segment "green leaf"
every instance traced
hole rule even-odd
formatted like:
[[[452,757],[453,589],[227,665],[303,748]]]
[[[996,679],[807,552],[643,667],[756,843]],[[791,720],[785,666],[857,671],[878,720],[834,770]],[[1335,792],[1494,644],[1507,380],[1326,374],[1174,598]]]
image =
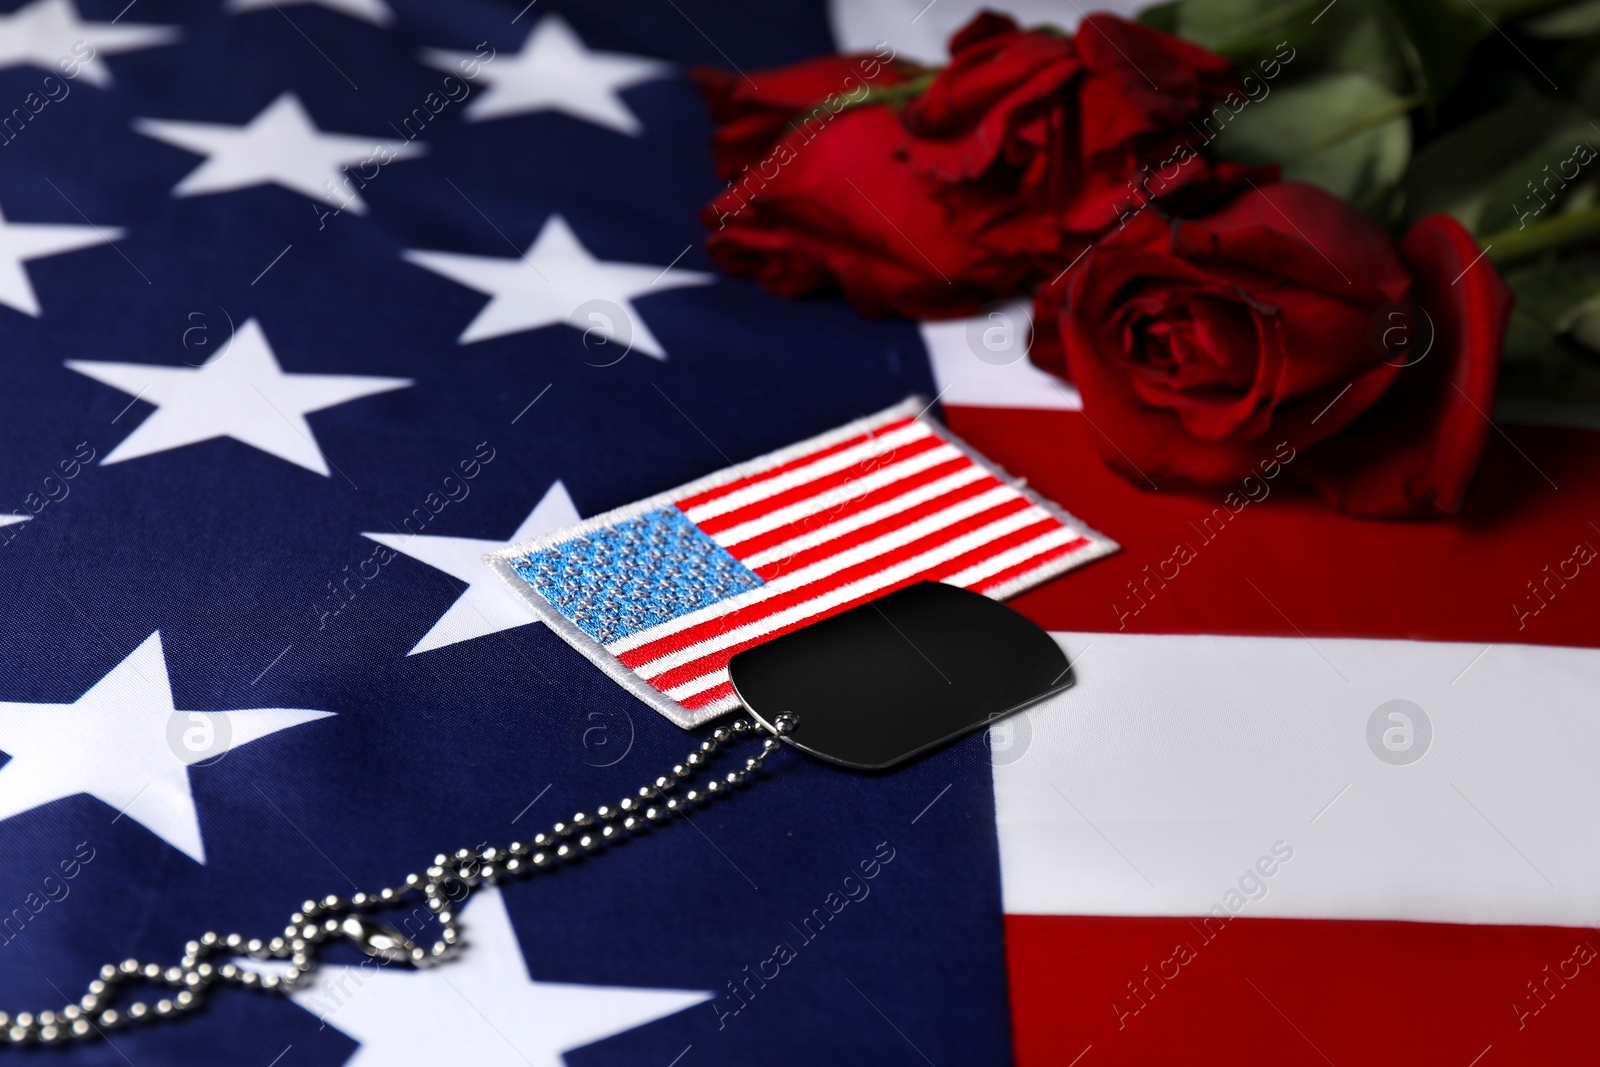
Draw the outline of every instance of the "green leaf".
[[[1600,237],[1600,208],[1578,206],[1575,210],[1558,212],[1552,217],[1534,220],[1532,224],[1479,237],[1490,262],[1502,267],[1531,260],[1546,259],[1552,254],[1590,243]],[[1581,203],[1591,197],[1573,198]]]
[[[1584,261],[1570,260],[1535,264],[1508,271],[1502,276],[1516,296],[1518,312],[1539,322],[1555,333],[1566,333],[1580,316],[1600,299],[1600,273]]]
[[[1591,352],[1600,352],[1600,306],[1590,301],[1574,316],[1568,332],[1573,339]]]
[[[1577,77],[1576,84],[1571,90],[1571,96],[1590,113],[1600,113],[1600,55],[1592,56]]]
[[[1226,159],[1251,164],[1281,163],[1285,179],[1311,182],[1344,199],[1369,206],[1382,200],[1401,178],[1410,157],[1411,135],[1406,113],[1414,103],[1364,74],[1347,73],[1327,75],[1274,89],[1264,100],[1244,106],[1216,136],[1213,147]]]
[[[1415,96],[1430,104],[1437,102],[1461,76],[1478,41],[1495,30],[1493,24],[1460,0],[1181,0],[1176,15],[1176,32],[1246,66],[1286,44],[1296,53],[1292,78],[1342,72],[1364,74],[1402,95]]]
[[[1558,335],[1540,320],[1513,310],[1502,347],[1503,378],[1514,380],[1522,387],[1519,391],[1537,391],[1529,387],[1528,383],[1548,376],[1549,363],[1558,356]]]
[[[1543,324],[1514,310],[1504,343],[1498,393],[1500,397],[1533,397],[1570,402],[1600,400],[1600,357],[1573,335],[1557,335]]]
[[[1508,103],[1431,142],[1418,152],[1404,180],[1406,222],[1434,213],[1449,214],[1480,236],[1519,227],[1527,216],[1550,218],[1554,211],[1531,199],[1527,183],[1546,178],[1545,166],[1557,167],[1572,154],[1578,144],[1600,141],[1585,112],[1574,104],[1545,97],[1529,97]],[[1600,170],[1591,163],[1578,176]],[[1565,194],[1570,190],[1552,188],[1549,192]]]
[[[1175,24],[1179,35],[1219,53],[1241,61],[1268,54],[1281,42],[1287,39],[1294,26],[1308,24],[1325,0],[1183,0],[1179,5]],[[1303,41],[1306,35],[1299,33],[1299,39]]]
[[[1403,52],[1396,48],[1384,19],[1375,11],[1373,0],[1182,0],[1177,15],[1178,34],[1231,58],[1245,69],[1267,56],[1291,49],[1290,76],[1296,78],[1342,71],[1365,73],[1403,93],[1409,87],[1410,77]]]
[[[1600,317],[1600,261],[1587,253],[1509,270],[1503,276],[1517,297],[1504,346],[1501,393],[1569,399],[1600,398]]]
[[[1182,0],[1170,0],[1170,2],[1156,4],[1140,11],[1136,17],[1141,24],[1172,34],[1177,34],[1178,9]]]
[[[1551,220],[1591,206],[1596,170],[1595,162],[1600,155],[1591,142],[1600,138],[1584,127],[1558,131],[1507,169],[1487,188],[1487,199],[1476,221],[1475,232],[1490,235],[1514,230],[1521,232],[1534,222]]]
[[[1495,31],[1494,24],[1469,6],[1447,0],[1375,0],[1374,5],[1392,32],[1394,45],[1404,58],[1410,74],[1409,86],[1412,93],[1421,97],[1431,106],[1438,103],[1461,78],[1478,43]]]
[[[1572,4],[1575,0],[1444,0],[1455,7],[1479,11],[1497,25],[1510,24],[1522,19],[1532,18]]]
[[[1408,60],[1406,42],[1394,23],[1387,21],[1380,12],[1384,5],[1363,0],[1339,0],[1339,7],[1349,6],[1341,13],[1337,7],[1329,11],[1315,27],[1308,28],[1310,33],[1320,34],[1327,40],[1319,55],[1312,53],[1317,62],[1315,73],[1347,72],[1363,74],[1401,94],[1407,93],[1415,83],[1418,64]]]
[[[1559,39],[1579,38],[1600,32],[1600,0],[1583,0],[1524,21],[1517,27],[1523,32],[1536,38]]]

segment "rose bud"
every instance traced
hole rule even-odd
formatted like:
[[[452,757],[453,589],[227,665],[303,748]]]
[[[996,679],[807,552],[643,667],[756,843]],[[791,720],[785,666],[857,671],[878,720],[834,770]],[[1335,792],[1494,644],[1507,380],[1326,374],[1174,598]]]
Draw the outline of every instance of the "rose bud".
[[[1076,268],[1038,294],[1033,361],[1057,374],[1067,371],[1082,395],[1084,414],[1100,432],[1090,435],[1108,464],[1139,483],[1183,481],[1208,486],[1236,484],[1286,443],[1296,456],[1287,467],[1335,506],[1356,515],[1389,516],[1457,510],[1483,450],[1511,295],[1467,231],[1445,215],[1421,219],[1396,246],[1376,223],[1342,200],[1307,184],[1263,185],[1202,218],[1173,221],[1151,210],[1103,239]]]

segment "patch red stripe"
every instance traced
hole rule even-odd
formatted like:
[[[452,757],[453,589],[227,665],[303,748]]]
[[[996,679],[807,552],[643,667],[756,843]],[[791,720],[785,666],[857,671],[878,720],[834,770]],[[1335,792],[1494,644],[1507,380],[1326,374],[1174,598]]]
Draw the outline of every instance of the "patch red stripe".
[[[742,561],[794,538],[809,533],[915,490],[940,479],[959,472],[972,466],[965,457],[958,457],[914,475],[852,498],[842,505],[816,513],[763,534],[756,535],[727,548],[730,553]],[[974,482],[988,488],[1003,484],[991,477]]]
[[[685,698],[679,702],[686,707],[692,709],[703,707],[725,697],[734,695],[734,689],[731,681],[724,681],[702,693]]]
[[[1089,542],[1087,537],[1080,537],[1056,549],[1045,552],[1004,570],[971,587],[975,591],[985,593],[1014,579],[1080,549]]]
[[[788,472],[906,426],[914,422],[914,418],[905,418],[884,425],[869,433],[864,433],[808,453],[754,475],[737,479],[726,484],[709,489],[677,502],[679,508],[685,510],[716,500],[732,492],[752,486],[768,479]]]
[[[757,568],[754,573],[765,582],[770,582],[785,573],[790,573],[832,557],[855,546],[866,543],[994,488],[980,483],[976,486],[963,486],[946,494],[814,547]],[[1032,506],[1024,497],[1015,496],[979,513],[991,521]]]
[[[925,438],[898,446],[888,453],[869,457],[843,470],[828,474],[723,514],[701,520],[696,523],[704,532],[712,535],[770,513],[782,507],[803,501],[854,481],[892,464],[947,445],[941,438],[931,434]],[[680,503],[680,510],[689,510]]]
[[[945,529],[937,530],[888,552],[861,561],[817,580],[787,591],[774,594],[766,599],[620,653],[617,658],[626,666],[635,668],[648,664],[669,654],[766,617],[776,612],[814,599],[835,589],[872,576],[899,562],[910,559],[985,524],[983,514]],[[987,552],[987,546],[980,546],[980,550]]]
[[[1003,538],[987,543],[957,557],[948,563],[910,576],[891,585],[854,598],[838,606],[795,621],[754,638],[743,641],[696,659],[648,680],[656,688],[663,691],[694,680],[711,671],[722,668],[734,654],[855,606],[920,580],[938,580],[992,556],[998,552],[1060,527],[1053,518],[1047,518]],[[815,598],[819,591],[812,586],[799,591],[801,603]],[[876,574],[889,564],[869,562],[867,574]],[[935,544],[943,543],[949,538],[941,537]],[[922,552],[934,545],[923,545]],[[911,551],[905,558],[919,554]]]

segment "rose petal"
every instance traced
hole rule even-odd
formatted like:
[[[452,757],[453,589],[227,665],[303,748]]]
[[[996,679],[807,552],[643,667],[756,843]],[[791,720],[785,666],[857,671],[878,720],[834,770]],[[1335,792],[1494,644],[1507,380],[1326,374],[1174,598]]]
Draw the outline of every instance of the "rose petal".
[[[719,129],[712,135],[713,157],[719,176],[731,181],[748,166],[756,165],[784,137],[801,112],[813,110],[830,97],[860,98],[866,88],[891,86],[903,80],[911,70],[906,65],[883,60],[874,54],[824,56],[784,67],[756,72],[752,78],[701,66],[689,72]]]
[[[941,318],[974,314],[985,302],[1015,293],[1025,284],[1032,265],[996,252],[955,225],[929,183],[914,173],[897,149],[905,134],[893,112],[880,105],[845,110],[814,136],[795,130],[772,158],[776,164],[726,192],[701,214],[713,232],[706,247],[721,267],[731,273],[755,274],[766,288],[784,295],[801,295],[834,284],[864,314]]]
[[[1259,266],[1265,276],[1280,276],[1358,300],[1400,300],[1410,285],[1409,274],[1387,234],[1371,219],[1347,203],[1317,187],[1297,182],[1283,182],[1256,187],[1242,194],[1205,218],[1205,230],[1216,237],[1218,251],[1233,262]]]
[[[1414,299],[1426,311],[1435,330],[1433,346],[1421,360],[1402,370],[1389,394],[1339,436],[1310,451],[1291,468],[1333,504],[1355,515],[1395,517],[1430,512],[1455,513],[1478,466],[1489,429],[1501,348],[1512,305],[1512,294],[1492,266],[1481,260],[1481,250],[1469,233],[1450,217],[1437,215],[1419,220],[1403,238],[1400,249],[1415,276]]]

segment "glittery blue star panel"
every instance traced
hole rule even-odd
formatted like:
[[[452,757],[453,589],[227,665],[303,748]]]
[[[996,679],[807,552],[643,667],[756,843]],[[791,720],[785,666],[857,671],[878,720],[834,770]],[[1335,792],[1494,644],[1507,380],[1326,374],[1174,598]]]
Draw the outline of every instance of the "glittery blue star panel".
[[[512,561],[517,573],[575,625],[600,643],[610,643],[763,585],[760,578],[675,508],[661,508]]]

